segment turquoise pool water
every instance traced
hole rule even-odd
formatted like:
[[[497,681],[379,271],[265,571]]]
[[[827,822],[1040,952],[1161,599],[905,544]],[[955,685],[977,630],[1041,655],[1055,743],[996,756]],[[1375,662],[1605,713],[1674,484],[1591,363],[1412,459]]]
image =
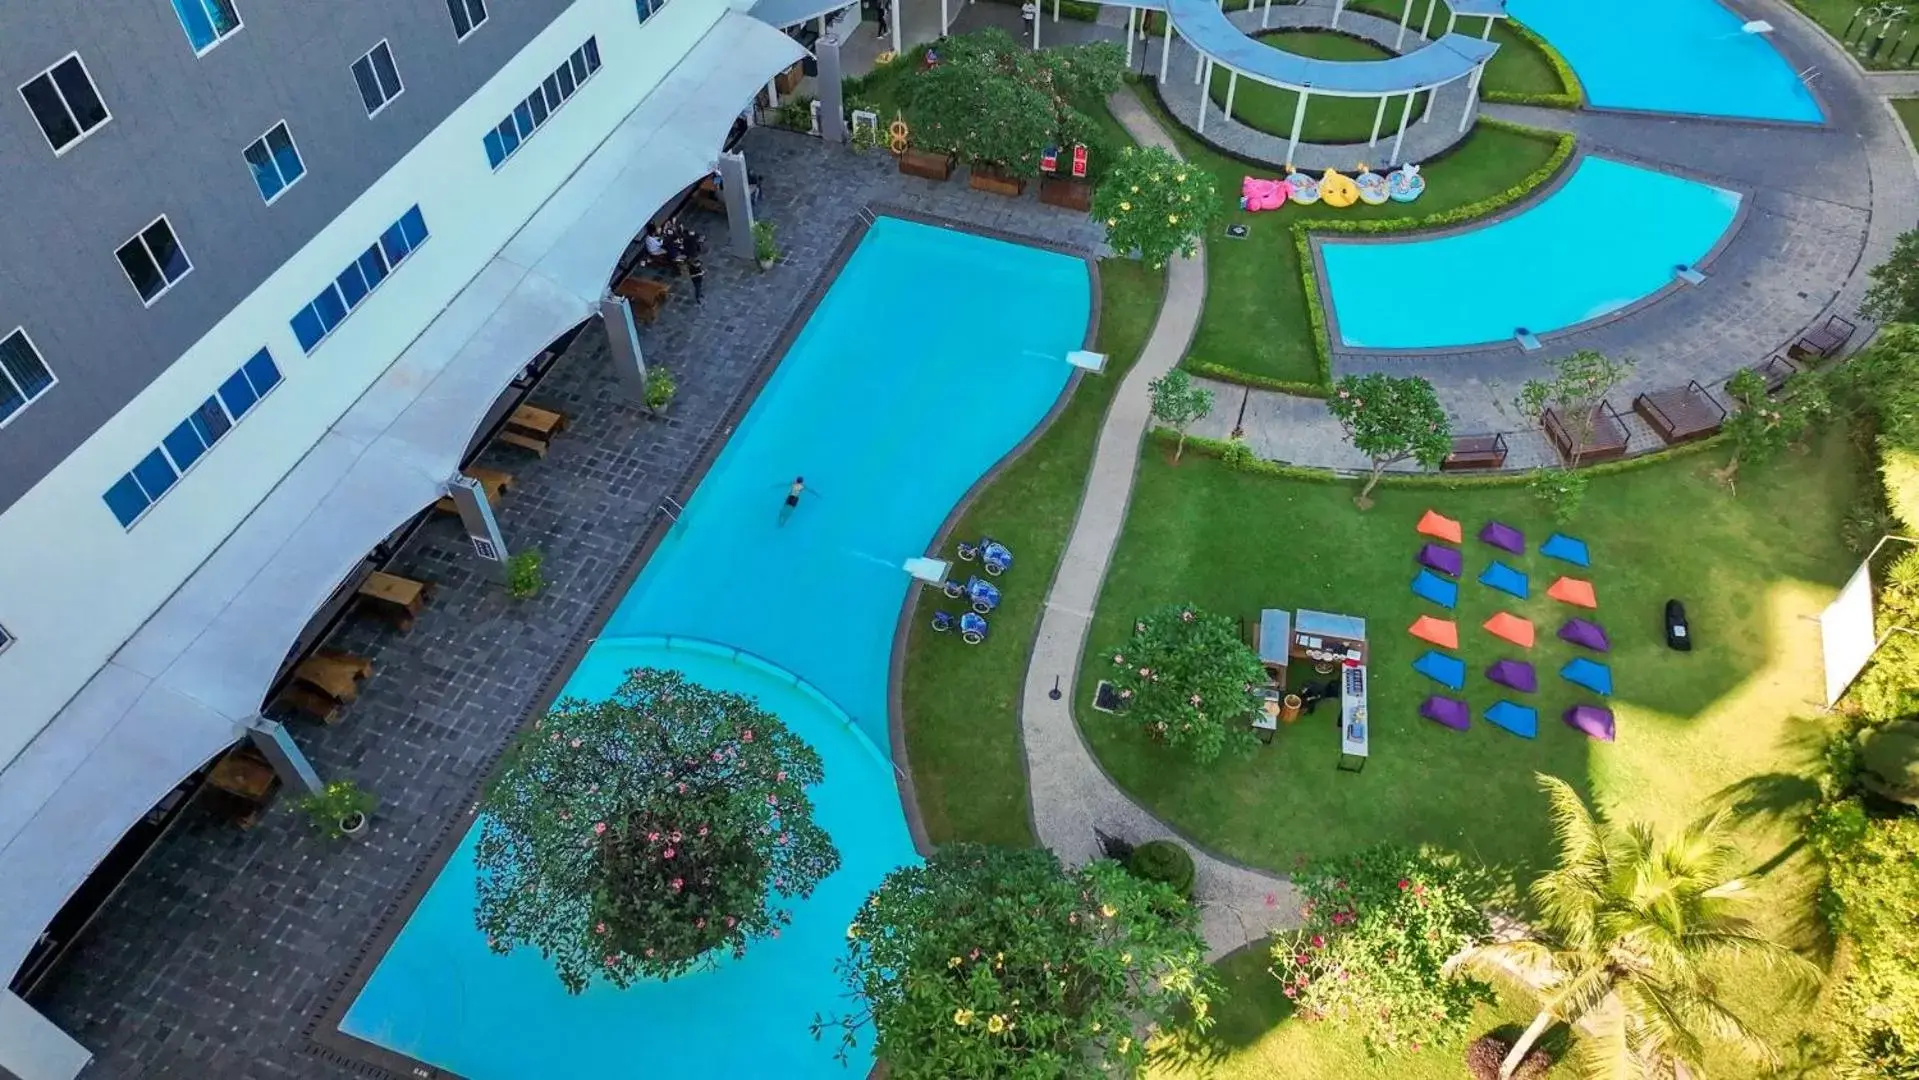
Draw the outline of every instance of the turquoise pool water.
[[[1608,314],[1651,294],[1672,282],[1676,265],[1693,265],[1710,252],[1736,217],[1740,194],[1665,173],[1588,155],[1559,189],[1524,211],[1488,226],[1431,239],[1375,243],[1324,242],[1321,250],[1341,343],[1354,348],[1397,349],[1456,347],[1511,341],[1519,327],[1540,335]]]
[[[1509,0],[1509,13],[1548,40],[1566,59],[1583,84],[1589,103],[1595,107],[1695,114],[1757,120],[1822,122],[1824,113],[1795,70],[1762,35],[1743,32],[1744,20],[1716,0]]]
[[[827,778],[813,793],[818,819],[841,851],[842,867],[800,904],[782,937],[757,944],[743,959],[673,981],[568,996],[536,952],[494,957],[475,928],[471,830],[377,966],[340,1026],[348,1034],[475,1080],[570,1076],[865,1077],[871,1059],[834,1062],[834,1041],[815,1042],[807,1028],[815,1014],[848,1006],[835,971],[852,913],[889,870],[915,860],[888,751],[887,678],[893,632],[910,583],[900,563],[927,550],[935,531],[968,487],[1042,420],[1068,382],[1065,354],[1081,345],[1091,308],[1090,278],[1078,259],[883,217],[872,226],[651,560],[566,685],[567,694],[604,698],[631,666],[668,666],[706,684],[754,695],[821,752]],[[782,527],[779,506],[794,475],[804,475],[812,493]],[[1017,566],[1000,582],[1005,589],[1046,587]]]

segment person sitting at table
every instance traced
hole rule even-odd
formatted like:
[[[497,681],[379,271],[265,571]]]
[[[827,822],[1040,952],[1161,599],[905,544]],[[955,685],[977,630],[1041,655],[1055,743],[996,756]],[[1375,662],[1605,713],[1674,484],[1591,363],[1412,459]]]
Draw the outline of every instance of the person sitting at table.
[[[642,238],[644,260],[650,264],[659,264],[667,262],[665,240],[657,224],[650,222],[645,227]]]

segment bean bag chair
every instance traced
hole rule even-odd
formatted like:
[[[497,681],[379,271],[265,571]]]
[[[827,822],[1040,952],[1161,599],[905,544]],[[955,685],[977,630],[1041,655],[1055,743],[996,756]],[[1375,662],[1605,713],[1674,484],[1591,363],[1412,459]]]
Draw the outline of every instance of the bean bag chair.
[[[1548,596],[1561,602],[1590,609],[1596,609],[1596,595],[1590,581],[1562,576],[1548,590]]]
[[[1554,533],[1541,545],[1539,550],[1542,555],[1581,567],[1589,567],[1589,552],[1585,542],[1559,533]]]
[[[1610,648],[1609,638],[1603,628],[1595,622],[1575,617],[1567,620],[1558,630],[1557,636],[1570,643],[1599,652],[1608,652]]]
[[[1428,696],[1418,711],[1422,717],[1458,731],[1468,730],[1470,725],[1470,710],[1465,702],[1439,695]]]
[[[1422,569],[1411,584],[1412,592],[1420,598],[1451,610],[1457,604],[1458,584]]]
[[[1534,668],[1531,663],[1515,660],[1505,659],[1496,662],[1487,669],[1487,676],[1491,681],[1518,691],[1530,693],[1537,691],[1537,680]]]
[[[1411,635],[1430,644],[1450,649],[1458,649],[1458,638],[1456,624],[1452,621],[1421,615],[1409,629]]]
[[[1568,662],[1560,670],[1561,677],[1569,682],[1603,696],[1610,696],[1613,686],[1611,673],[1608,666],[1585,657],[1578,657]]]
[[[1479,583],[1524,600],[1529,597],[1529,585],[1527,575],[1496,559],[1478,578]]]
[[[1521,647],[1531,648],[1535,640],[1534,627],[1530,621],[1503,611],[1494,615],[1483,624],[1483,628],[1495,636]]]
[[[1455,544],[1461,543],[1463,535],[1460,523],[1456,520],[1445,517],[1430,509],[1423,514],[1416,527],[1417,533]]]
[[[1514,554],[1523,554],[1525,549],[1524,533],[1511,525],[1496,521],[1490,521],[1478,532],[1478,540]]]
[[[1615,720],[1611,710],[1592,705],[1577,705],[1566,709],[1561,717],[1566,725],[1594,739],[1611,743],[1615,737]]]
[[[1415,671],[1457,692],[1463,688],[1466,672],[1466,666],[1463,660],[1433,650],[1429,650],[1414,661],[1412,666]]]
[[[1459,577],[1463,569],[1463,562],[1461,554],[1458,550],[1436,543],[1427,543],[1422,546],[1416,560],[1422,565],[1430,569],[1454,578]]]
[[[1537,734],[1537,710],[1502,699],[1488,708],[1483,715],[1487,721],[1511,733],[1527,739],[1535,738]]]

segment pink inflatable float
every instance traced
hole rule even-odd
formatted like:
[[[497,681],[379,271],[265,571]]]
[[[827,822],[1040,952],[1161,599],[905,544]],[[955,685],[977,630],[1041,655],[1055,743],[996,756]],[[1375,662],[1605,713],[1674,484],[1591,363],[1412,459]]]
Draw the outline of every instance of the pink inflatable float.
[[[1291,191],[1290,187],[1285,181],[1276,179],[1262,179],[1248,176],[1243,178],[1241,208],[1247,211],[1263,211],[1279,209],[1286,201]]]

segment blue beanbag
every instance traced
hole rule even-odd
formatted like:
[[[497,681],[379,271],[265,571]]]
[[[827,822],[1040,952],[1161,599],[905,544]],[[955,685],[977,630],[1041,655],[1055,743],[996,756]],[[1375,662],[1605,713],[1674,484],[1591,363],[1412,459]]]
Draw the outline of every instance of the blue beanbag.
[[[1429,650],[1411,664],[1415,671],[1454,691],[1463,689],[1467,666],[1463,660],[1434,650]]]
[[[1570,661],[1562,667],[1560,674],[1565,680],[1602,696],[1610,696],[1613,686],[1611,672],[1607,665],[1585,657],[1579,657]]]
[[[1528,598],[1529,594],[1528,576],[1505,563],[1496,560],[1478,577],[1478,581],[1482,584],[1522,599]]]
[[[1443,578],[1429,570],[1422,569],[1412,583],[1412,592],[1418,597],[1447,609],[1455,608],[1458,596],[1458,583]]]
[[[1488,708],[1483,715],[1488,722],[1521,737],[1531,739],[1537,736],[1537,710],[1502,699]]]
[[[1540,554],[1581,567],[1589,567],[1589,552],[1586,544],[1581,540],[1558,533],[1554,533],[1540,547]]]

